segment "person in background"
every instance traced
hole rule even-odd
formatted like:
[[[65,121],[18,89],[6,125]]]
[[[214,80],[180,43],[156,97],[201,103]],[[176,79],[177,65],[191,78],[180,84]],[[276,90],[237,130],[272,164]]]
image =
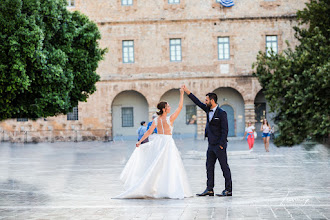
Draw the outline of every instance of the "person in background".
[[[260,131],[264,132],[263,133],[262,135],[263,139],[266,152],[269,152],[269,143],[270,139],[271,127],[268,122],[266,118],[265,120],[264,118],[263,123],[261,126]]]
[[[140,123],[141,125],[137,131],[138,135],[138,141],[140,141],[140,140],[148,129],[147,130],[146,123],[147,122],[143,121]],[[149,142],[148,138],[145,139],[145,140],[140,143],[143,144]]]
[[[196,115],[192,115],[191,119],[188,120],[187,124],[196,124],[196,119],[197,119]]]
[[[247,140],[249,147],[250,151],[253,151],[254,141],[255,140],[254,135],[255,128],[249,120],[248,125],[247,127],[246,127],[243,139],[245,139],[246,134],[247,136]]]
[[[152,117],[152,120],[148,123],[147,127],[147,131],[149,129],[152,124],[153,120],[158,116],[154,114]],[[155,128],[153,132],[154,133],[158,134],[157,133],[157,128]]]

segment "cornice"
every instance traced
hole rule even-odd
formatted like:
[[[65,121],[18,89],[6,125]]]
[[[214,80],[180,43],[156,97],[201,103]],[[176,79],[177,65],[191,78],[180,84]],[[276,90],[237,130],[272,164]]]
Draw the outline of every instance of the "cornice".
[[[109,75],[106,77],[102,76],[100,81],[98,82],[117,82],[138,81],[169,80],[173,80],[182,79],[180,80],[189,79],[205,79],[226,78],[256,78],[251,73],[243,75],[224,75],[217,73],[208,73],[200,72],[196,73],[178,72],[179,73],[158,74],[151,74],[153,73],[145,74],[124,75],[120,76]]]
[[[234,21],[255,20],[280,20],[278,19],[285,20],[292,20],[296,18],[296,14],[284,14],[286,15],[270,16],[251,16],[237,17],[215,18],[205,18],[183,19],[167,19],[163,18],[157,19],[149,19],[125,21],[95,21],[97,24],[102,25],[113,25],[134,24],[141,24],[162,23],[186,23],[207,22],[228,21]]]

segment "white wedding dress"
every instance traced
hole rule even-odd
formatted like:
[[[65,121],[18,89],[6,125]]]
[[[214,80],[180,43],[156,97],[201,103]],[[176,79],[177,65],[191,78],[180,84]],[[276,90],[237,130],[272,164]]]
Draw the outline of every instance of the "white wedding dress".
[[[135,149],[121,174],[120,179],[123,181],[126,191],[114,198],[130,198],[134,199],[141,198],[169,198],[182,199],[185,197],[191,197],[192,194],[186,173],[181,159],[180,154],[172,137],[173,128],[170,123],[170,117],[166,117],[166,123],[157,116],[154,120],[156,124],[158,132],[152,141],[146,143],[141,145]]]

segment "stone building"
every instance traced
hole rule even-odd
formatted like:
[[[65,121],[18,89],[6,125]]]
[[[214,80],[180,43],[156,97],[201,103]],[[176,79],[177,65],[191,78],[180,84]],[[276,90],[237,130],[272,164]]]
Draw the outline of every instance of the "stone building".
[[[184,83],[198,97],[203,101],[207,92],[215,92],[218,96],[219,106],[227,111],[229,124],[229,136],[243,136],[246,121],[254,121],[259,128],[261,119],[265,117],[270,118],[267,105],[258,80],[252,76],[252,63],[256,61],[257,52],[272,48],[277,53],[286,48],[285,40],[293,47],[297,43],[292,27],[296,25],[296,11],[305,7],[305,0],[234,0],[235,6],[228,8],[223,7],[215,0],[154,0],[69,0],[69,10],[78,10],[85,14],[98,25],[102,35],[101,46],[110,49],[96,71],[101,77],[101,81],[97,83],[97,90],[85,103],[81,103],[71,114],[34,121],[24,119],[8,120],[0,123],[1,140],[24,141],[40,141],[105,139],[136,138],[136,131],[142,121],[148,121],[155,112],[157,103],[161,100],[169,101],[173,112],[178,105],[179,97],[178,88]],[[189,98],[185,97],[183,110],[175,123],[174,136],[202,138],[207,116],[191,102]]]

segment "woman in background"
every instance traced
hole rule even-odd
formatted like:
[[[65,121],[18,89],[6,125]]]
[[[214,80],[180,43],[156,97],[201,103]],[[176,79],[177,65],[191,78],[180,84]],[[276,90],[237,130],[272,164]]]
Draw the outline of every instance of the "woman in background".
[[[267,119],[263,119],[263,125],[262,123],[260,131],[264,132],[263,133],[262,135],[263,139],[266,152],[269,152],[269,145],[270,135],[271,127],[268,122]]]
[[[245,139],[246,134],[247,136],[247,140],[249,147],[250,151],[253,151],[254,141],[255,140],[254,135],[255,128],[249,120],[248,125],[248,127],[246,127],[245,132],[243,139]]]

